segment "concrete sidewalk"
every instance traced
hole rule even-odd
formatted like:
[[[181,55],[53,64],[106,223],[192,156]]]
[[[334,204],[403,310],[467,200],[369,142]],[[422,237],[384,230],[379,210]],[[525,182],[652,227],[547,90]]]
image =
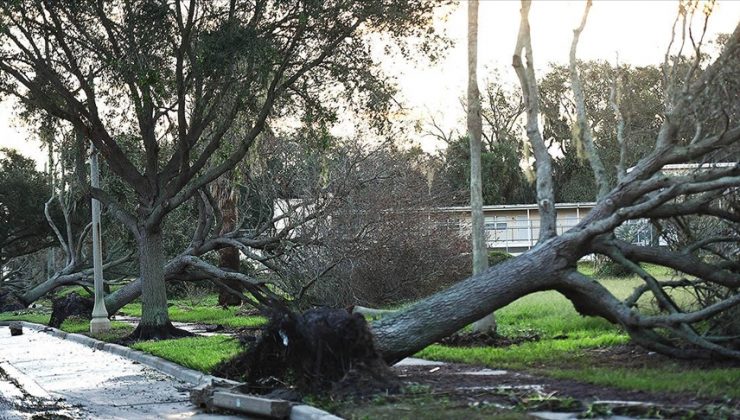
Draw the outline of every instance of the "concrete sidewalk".
[[[237,417],[204,413],[188,401],[188,390],[191,385],[133,361],[102,351],[96,350],[68,340],[62,340],[42,332],[24,329],[24,335],[11,337],[9,328],[0,326],[0,364],[7,366],[6,373],[17,389],[19,383],[23,393],[46,393],[51,401],[63,398],[65,405],[72,408],[74,418],[137,419],[165,418],[170,419],[194,418],[199,419],[228,419]],[[8,406],[17,398],[10,385],[7,380],[5,386],[0,386],[0,401],[6,400],[0,406],[0,418],[25,418]],[[41,389],[32,390],[36,386]],[[42,399],[44,395],[35,397]]]

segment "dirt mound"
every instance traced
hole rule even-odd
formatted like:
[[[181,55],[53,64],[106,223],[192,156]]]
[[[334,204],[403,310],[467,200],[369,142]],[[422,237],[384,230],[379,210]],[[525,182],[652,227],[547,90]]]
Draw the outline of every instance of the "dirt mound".
[[[473,333],[456,333],[437,342],[440,344],[461,347],[474,347],[478,346],[493,347],[505,347],[532,341],[537,341],[541,338],[536,334],[517,337],[507,337],[496,334],[482,333]]]
[[[48,325],[55,328],[59,328],[66,319],[71,316],[77,316],[90,320],[94,304],[93,300],[81,296],[75,292],[73,292],[63,297],[54,299],[52,301],[52,314]]]
[[[299,314],[285,310],[275,311],[258,340],[244,352],[216,368],[217,375],[246,381],[251,391],[264,394],[288,386],[307,393],[329,393],[340,396],[372,394],[378,392],[394,392],[399,390],[400,382],[380,356],[375,347],[372,335],[364,318],[358,314],[351,314],[342,309],[318,308]]]
[[[25,309],[26,305],[10,290],[4,290],[0,289],[0,313],[5,312],[9,312],[21,310]]]

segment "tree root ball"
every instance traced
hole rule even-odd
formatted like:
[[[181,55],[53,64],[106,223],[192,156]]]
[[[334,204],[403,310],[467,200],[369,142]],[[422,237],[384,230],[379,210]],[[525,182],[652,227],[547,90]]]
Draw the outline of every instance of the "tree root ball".
[[[73,292],[61,298],[53,299],[52,304],[52,314],[48,325],[54,328],[60,328],[63,322],[70,316],[78,316],[90,320],[94,304],[93,300],[81,296],[75,292]]]
[[[0,312],[9,312],[21,310],[25,309],[26,305],[11,291],[5,290],[0,289]]]
[[[304,393],[330,393],[337,396],[364,395],[380,392],[397,392],[400,388],[400,381],[385,363],[376,349],[372,335],[364,318],[358,314],[351,314],[343,309],[317,308],[299,314],[286,310],[280,310],[273,313],[259,340],[245,351],[216,368],[217,375],[246,381],[251,392],[267,393],[289,385]]]

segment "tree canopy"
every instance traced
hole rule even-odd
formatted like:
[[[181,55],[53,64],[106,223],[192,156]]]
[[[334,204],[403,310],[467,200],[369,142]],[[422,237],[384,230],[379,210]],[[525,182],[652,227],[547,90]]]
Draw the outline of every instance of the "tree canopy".
[[[0,149],[0,266],[6,263],[9,259],[28,254],[43,248],[49,244],[50,232],[44,213],[44,205],[50,196],[50,187],[48,177],[35,169],[35,161],[25,157],[12,149]]]

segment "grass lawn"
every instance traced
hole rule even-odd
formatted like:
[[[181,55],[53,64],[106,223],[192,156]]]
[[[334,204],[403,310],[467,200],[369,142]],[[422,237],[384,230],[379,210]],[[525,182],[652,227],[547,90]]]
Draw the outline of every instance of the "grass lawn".
[[[657,363],[651,367],[625,367],[599,366],[589,350],[628,343],[630,338],[617,327],[600,318],[580,316],[566,298],[554,291],[545,291],[532,294],[521,298],[496,312],[500,335],[511,337],[538,335],[541,339],[503,348],[479,347],[453,347],[434,344],[420,352],[415,356],[435,360],[468,363],[497,368],[524,370],[559,378],[574,379],[601,385],[656,392],[686,392],[701,396],[740,398],[740,389],[737,385],[740,374],[740,368],[705,369],[693,368],[670,362]],[[633,277],[625,279],[603,278],[599,281],[619,298],[627,297],[642,280]],[[661,268],[648,266],[648,270],[659,279],[669,277],[671,273]],[[581,268],[587,275],[594,270],[589,264]],[[640,302],[644,306],[651,305],[646,295]]]
[[[198,336],[171,340],[145,341],[134,343],[131,347],[172,361],[181,365],[204,372],[208,373],[220,362],[234,357],[241,349],[239,343],[233,338],[222,336],[214,336],[202,337]]]
[[[170,300],[169,314],[171,321],[188,323],[209,324],[218,324],[228,327],[250,327],[263,325],[266,321],[265,317],[257,316],[250,316],[238,315],[239,308],[232,307],[224,308],[217,305],[217,295],[211,294],[194,305],[193,302],[186,300]],[[124,306],[120,311],[121,314],[137,317],[141,317],[141,303],[137,301]]]
[[[669,361],[641,367],[615,366],[594,358],[595,350],[628,343],[630,339],[623,331],[601,318],[580,316],[565,297],[553,291],[546,291],[528,295],[497,311],[499,334],[508,337],[527,337],[538,336],[538,340],[502,348],[480,347],[453,347],[435,344],[419,352],[416,356],[428,359],[467,363],[505,369],[522,370],[558,378],[574,379],[601,385],[657,392],[684,392],[702,396],[740,398],[740,388],[736,386],[740,373],[740,368],[702,369]],[[132,347],[204,372],[210,372],[215,365],[237,354],[240,349],[237,341],[221,336],[209,337],[194,337],[176,340],[150,341],[135,343]],[[184,299],[170,301],[169,315],[173,321],[203,324],[219,324],[229,327],[259,326],[266,321],[263,317],[238,315],[239,308],[222,308],[217,305],[217,296],[212,294],[196,302]],[[627,296],[642,282],[637,277],[623,279],[602,277],[599,281],[620,299]],[[48,314],[31,310],[15,315],[11,313],[0,314],[0,320],[22,320],[46,324],[49,318]],[[113,321],[113,331],[95,338],[112,341],[129,333],[132,328],[129,324]],[[71,319],[62,324],[62,329],[69,332],[86,333],[89,329],[87,320]],[[671,272],[660,267],[646,265],[646,269],[659,279],[671,277]],[[141,316],[141,303],[135,302],[124,307],[120,312],[132,316]],[[587,263],[578,266],[586,274],[593,274],[594,266]],[[652,304],[647,294],[640,302],[640,307],[649,309]]]

